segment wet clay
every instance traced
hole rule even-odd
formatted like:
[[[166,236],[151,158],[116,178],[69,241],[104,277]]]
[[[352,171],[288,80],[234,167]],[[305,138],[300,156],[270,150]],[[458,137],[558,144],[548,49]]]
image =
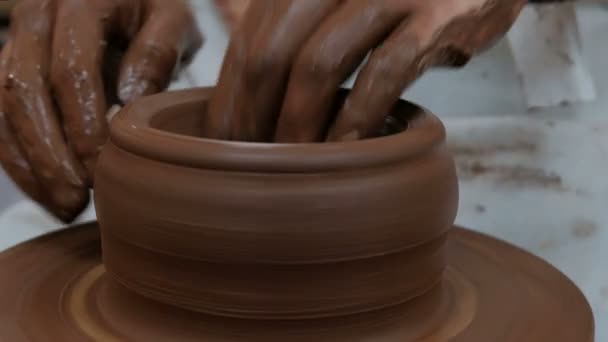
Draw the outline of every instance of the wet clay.
[[[87,224],[37,239],[0,254],[0,278],[4,279],[0,296],[0,340],[13,341],[27,340],[80,341],[89,338],[100,341],[209,341],[228,342],[309,341],[346,342],[358,341],[421,342],[447,341],[456,342],[536,342],[541,341],[564,342],[593,342],[593,320],[590,308],[579,290],[564,276],[545,262],[512,246],[483,235],[457,228],[450,231],[446,248],[447,267],[443,280],[427,293],[403,305],[367,313],[325,319],[274,321],[246,320],[201,314],[158,303],[134,294],[115,282],[101,264],[99,230],[95,224]]]
[[[130,105],[112,121],[110,141],[100,156],[96,178],[96,206],[100,227],[91,223],[37,239],[0,254],[0,279],[7,279],[0,296],[0,340],[45,340],[78,341],[88,338],[104,341],[354,341],[593,342],[593,320],[589,306],[580,292],[567,278],[543,261],[508,244],[452,226],[456,211],[458,194],[454,163],[445,146],[444,126],[433,114],[402,100],[392,108],[383,127],[372,139],[319,144],[273,144],[230,142],[200,138],[200,109],[206,106],[213,89],[196,89],[146,97]],[[349,93],[341,92],[337,97],[345,99]]]
[[[454,163],[444,144],[444,128],[435,116],[409,103],[401,102],[394,107],[383,136],[365,141],[319,144],[247,144],[197,138],[197,109],[205,107],[213,89],[196,89],[184,92],[164,94],[141,100],[125,109],[112,122],[111,141],[101,154],[96,176],[96,210],[103,229],[104,261],[108,272],[129,289],[152,299],[196,311],[218,315],[262,319],[292,319],[337,316],[369,311],[403,303],[426,292],[438,282],[445,267],[444,251],[445,235],[456,215],[457,185]]]
[[[137,97],[161,91],[168,85],[175,69],[182,59],[188,59],[201,44],[201,37],[187,5],[182,1],[147,0],[89,1],[22,0],[17,3],[12,14],[9,39],[0,56],[0,155],[0,162],[9,175],[24,192],[60,219],[69,222],[81,213],[88,203],[97,157],[108,136],[107,109],[120,99],[124,104]],[[114,50],[120,50],[121,63],[115,63]],[[102,71],[107,64],[114,66],[107,75]]]
[[[413,1],[305,0],[275,1],[252,1],[242,21],[233,34],[208,114],[204,115],[203,132],[207,137],[245,141],[311,142],[320,141],[347,141],[368,138],[381,128],[386,115],[404,90],[429,68],[435,66],[459,66],[464,64],[475,54],[490,46],[508,30],[527,0],[463,0],[446,2],[442,0]],[[334,110],[335,95],[340,85],[362,65],[351,92],[341,108]]]

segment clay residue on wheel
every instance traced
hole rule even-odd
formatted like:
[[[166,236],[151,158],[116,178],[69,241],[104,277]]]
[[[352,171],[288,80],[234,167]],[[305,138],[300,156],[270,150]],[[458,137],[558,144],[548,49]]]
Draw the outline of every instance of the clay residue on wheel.
[[[593,221],[586,218],[578,218],[573,221],[571,231],[573,236],[578,239],[587,239],[591,238],[598,233],[599,229],[598,225]]]
[[[455,156],[459,176],[461,180],[469,180],[481,178],[490,179],[498,185],[544,188],[556,191],[567,191],[567,187],[563,183],[562,176],[552,171],[515,162],[509,163],[496,161],[497,157],[506,155],[521,156],[528,158],[534,158],[539,152],[538,142],[524,135],[519,139],[508,143],[451,145],[450,149]],[[515,132],[521,134],[522,132]]]
[[[471,162],[465,161],[457,161],[459,176],[462,179],[468,180],[480,177],[486,177],[490,178],[498,184],[505,185],[537,187],[559,191],[568,191],[563,182],[562,177],[557,173],[538,168],[526,167],[527,166],[486,163],[479,161],[475,161]]]
[[[451,146],[450,151],[457,157],[477,158],[494,155],[500,153],[514,153],[535,154],[538,150],[538,145],[533,142],[521,140],[522,141],[516,141],[511,144],[483,145],[479,144],[472,146]]]

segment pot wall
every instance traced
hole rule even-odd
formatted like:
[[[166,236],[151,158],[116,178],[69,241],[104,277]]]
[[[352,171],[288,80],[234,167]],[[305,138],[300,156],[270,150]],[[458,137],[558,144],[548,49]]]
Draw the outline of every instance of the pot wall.
[[[155,159],[115,139],[104,148],[96,172],[96,207],[102,229],[104,260],[108,272],[124,285],[137,293],[167,303],[198,311],[221,315],[254,318],[292,318],[332,316],[361,312],[402,303],[427,291],[440,280],[445,264],[443,257],[444,236],[454,220],[457,203],[457,186],[453,161],[443,145],[443,135],[438,139],[403,158],[366,166],[366,160],[361,160],[356,168],[321,170],[280,171],[280,164],[266,171],[244,166],[240,172],[233,160],[225,170],[215,162],[208,168],[185,161],[175,162]],[[164,113],[163,125],[170,126],[188,113],[182,105],[174,120],[167,119],[166,103],[171,103],[171,97],[165,97],[162,111],[151,102],[144,103],[121,114],[123,120],[142,115],[142,110],[148,110],[151,123],[156,113]],[[434,130],[443,130],[438,120],[421,111],[418,116],[429,116],[420,122]],[[205,150],[205,145],[221,143],[189,137],[186,141]],[[238,144],[231,147],[245,155],[260,144]],[[143,123],[142,136],[159,133]],[[124,126],[112,124],[112,131],[121,130]],[[308,146],[313,149],[326,144]],[[290,146],[280,146],[283,152]]]

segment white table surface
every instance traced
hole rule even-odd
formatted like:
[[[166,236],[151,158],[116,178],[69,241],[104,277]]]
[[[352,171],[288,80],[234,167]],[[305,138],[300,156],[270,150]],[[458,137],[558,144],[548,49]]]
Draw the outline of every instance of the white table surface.
[[[587,9],[580,11],[585,52],[593,72],[598,90],[599,101],[590,104],[559,108],[531,113],[526,112],[508,49],[501,44],[460,72],[435,72],[428,75],[404,95],[428,107],[442,117],[448,129],[449,146],[455,151],[460,176],[461,200],[457,223],[505,239],[549,261],[574,280],[591,302],[596,319],[597,342],[608,341],[608,214],[608,179],[608,47],[604,39],[608,28],[608,12]],[[28,202],[22,201],[10,207],[0,217],[0,250],[62,226]],[[209,9],[208,1],[197,1],[200,23],[207,36],[207,43],[190,70],[192,78],[197,85],[210,85],[215,83],[227,38],[216,17]],[[95,218],[90,207],[79,220],[84,221]],[[178,88],[190,84],[183,80],[173,87]]]

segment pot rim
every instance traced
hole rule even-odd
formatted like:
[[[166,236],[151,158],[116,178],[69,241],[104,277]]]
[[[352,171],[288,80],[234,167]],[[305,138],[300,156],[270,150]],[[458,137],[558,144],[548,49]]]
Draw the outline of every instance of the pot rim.
[[[403,113],[415,111],[408,123],[408,128],[402,132],[380,137],[354,141],[319,143],[268,143],[224,141],[178,134],[152,127],[152,122],[157,115],[167,112],[172,107],[177,107],[198,102],[202,104],[210,98],[214,88],[208,87],[166,92],[141,98],[126,106],[111,122],[110,141],[117,147],[139,156],[161,162],[196,168],[236,171],[290,173],[303,173],[335,171],[374,167],[408,160],[444,144],[445,138],[445,128],[439,119],[427,110],[407,101],[399,100],[394,110]]]

